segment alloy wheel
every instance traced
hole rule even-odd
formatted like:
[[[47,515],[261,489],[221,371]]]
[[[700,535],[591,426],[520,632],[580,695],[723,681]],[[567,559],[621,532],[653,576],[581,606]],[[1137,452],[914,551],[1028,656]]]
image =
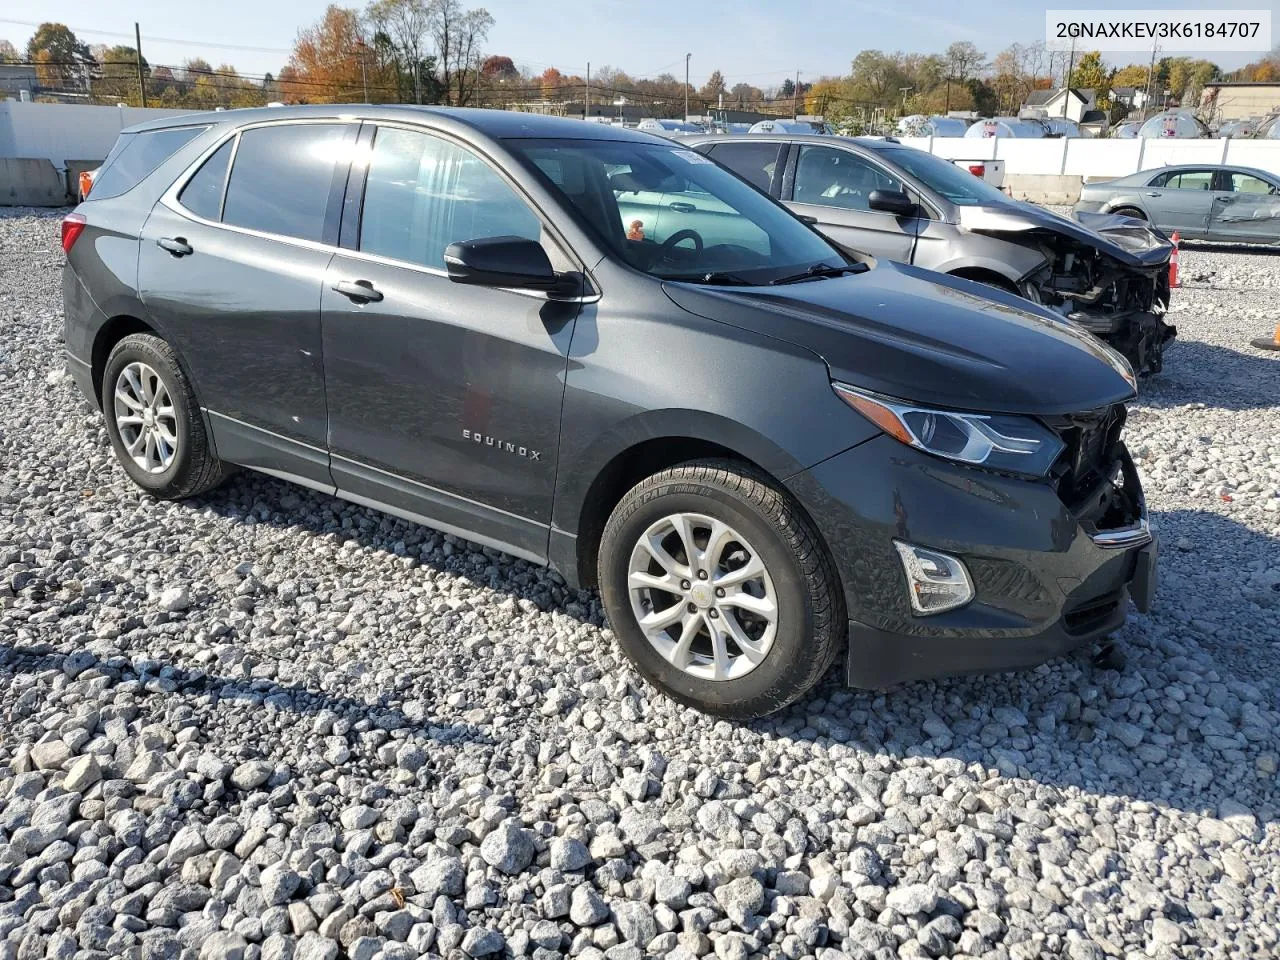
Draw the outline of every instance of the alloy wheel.
[[[167,387],[156,370],[145,362],[133,361],[123,368],[117,378],[113,394],[115,422],[125,451],[138,467],[152,474],[162,473],[170,467],[178,451],[177,415]]]
[[[767,656],[777,633],[778,603],[773,582],[760,554],[740,533],[718,519],[698,513],[676,513],[653,523],[635,543],[628,569],[628,591],[633,613],[648,642],[673,666],[698,679],[721,681],[739,679],[754,670]]]

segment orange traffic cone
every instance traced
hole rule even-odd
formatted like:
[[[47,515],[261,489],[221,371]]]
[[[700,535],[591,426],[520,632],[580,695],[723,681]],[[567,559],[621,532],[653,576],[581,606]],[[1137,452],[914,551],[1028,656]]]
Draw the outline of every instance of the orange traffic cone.
[[[1176,230],[1171,237],[1173,248],[1169,263],[1169,284],[1170,288],[1175,288],[1180,286],[1179,277],[1179,248],[1180,238],[1179,234]]]
[[[1251,341],[1251,345],[1259,349],[1268,350],[1280,351],[1280,324],[1277,325],[1271,338],[1263,337],[1256,338]]]

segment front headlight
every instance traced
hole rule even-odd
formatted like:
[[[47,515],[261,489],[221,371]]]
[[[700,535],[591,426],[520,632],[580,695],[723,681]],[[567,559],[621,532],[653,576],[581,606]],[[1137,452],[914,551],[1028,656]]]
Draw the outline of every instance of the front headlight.
[[[921,407],[839,383],[833,383],[834,390],[841,399],[900,442],[940,457],[963,463],[1036,477],[1044,477],[1065,447],[1056,434],[1033,418],[1010,415],[967,413]]]

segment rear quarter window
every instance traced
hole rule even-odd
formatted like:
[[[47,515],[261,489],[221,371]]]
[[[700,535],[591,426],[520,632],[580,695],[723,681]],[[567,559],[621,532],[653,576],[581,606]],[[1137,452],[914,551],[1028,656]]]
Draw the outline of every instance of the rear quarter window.
[[[124,194],[133,188],[181,148],[209,128],[205,126],[172,128],[122,135],[114,146],[94,180],[90,196],[92,200],[106,199]]]

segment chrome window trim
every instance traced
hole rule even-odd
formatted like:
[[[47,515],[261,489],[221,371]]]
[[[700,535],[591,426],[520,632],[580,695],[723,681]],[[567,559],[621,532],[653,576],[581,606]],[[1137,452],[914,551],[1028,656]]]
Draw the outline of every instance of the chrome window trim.
[[[430,126],[403,121],[386,121],[361,118],[348,114],[339,116],[263,120],[237,127],[227,135],[218,139],[195,159],[162,195],[159,202],[173,213],[205,226],[318,251],[334,253],[445,278],[449,276],[445,270],[325,243],[243,227],[202,217],[185,207],[177,197],[209,158],[228,141],[235,139],[218,215],[222,215],[241,135],[245,130],[294,124],[337,123],[398,127],[411,131],[440,137],[476,155],[500,176],[533,211],[542,225],[580,266],[596,292],[578,297],[557,297],[542,291],[503,287],[493,288],[540,300],[570,303],[595,303],[601,299],[600,287],[585,261],[552,225],[549,218],[487,155],[443,131]]]

